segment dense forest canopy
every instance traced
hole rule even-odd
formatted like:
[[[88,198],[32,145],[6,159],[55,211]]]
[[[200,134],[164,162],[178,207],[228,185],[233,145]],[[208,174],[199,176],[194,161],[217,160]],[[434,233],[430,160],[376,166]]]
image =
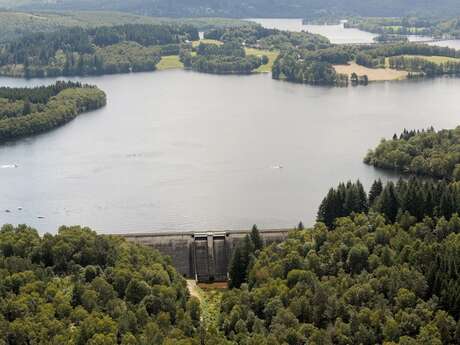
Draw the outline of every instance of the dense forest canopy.
[[[271,345],[280,344],[360,344],[441,345],[458,344],[460,339],[459,306],[459,276],[458,271],[460,243],[460,219],[456,214],[451,220],[426,218],[421,222],[389,223],[380,215],[373,213],[368,215],[360,214],[337,219],[333,232],[320,222],[311,229],[293,231],[284,243],[270,246],[261,251],[251,251],[245,284],[224,294],[221,305],[220,327],[227,337],[237,344]],[[252,248],[250,244],[241,248]]]
[[[278,1],[266,0],[249,0],[245,1],[237,0],[160,0],[156,1],[144,0],[63,0],[59,1],[39,0],[0,0],[0,7],[11,8],[36,9],[71,10],[108,10],[125,11],[156,16],[170,16],[175,17],[206,16],[239,17],[243,18],[254,17],[287,17],[300,18],[314,14],[333,13],[368,16],[399,16],[414,13],[431,14],[435,13],[449,15],[460,14],[460,4],[455,0],[440,0],[436,1],[416,0],[294,0],[282,0]]]
[[[72,227],[62,227],[56,235],[46,235],[41,238],[35,230],[24,226],[4,226],[0,231],[0,343],[11,345],[40,344],[65,344],[86,345],[121,344],[125,345],[176,344],[188,345],[199,344],[198,330],[200,325],[200,310],[196,299],[190,299],[183,279],[165,258],[153,250],[127,243],[120,238],[101,236],[86,228]]]
[[[218,74],[249,74],[262,65],[267,63],[269,59],[265,56],[259,57],[253,55],[247,56],[244,48],[239,42],[229,42],[221,45],[215,44],[200,43],[194,56],[189,52],[183,52],[181,55],[181,60],[184,64],[184,66],[199,72]]]
[[[67,123],[82,113],[103,107],[106,103],[106,96],[104,92],[93,86],[70,82],[57,82],[55,85],[32,88],[16,88],[0,87],[0,143],[10,140],[22,137],[41,133]]]

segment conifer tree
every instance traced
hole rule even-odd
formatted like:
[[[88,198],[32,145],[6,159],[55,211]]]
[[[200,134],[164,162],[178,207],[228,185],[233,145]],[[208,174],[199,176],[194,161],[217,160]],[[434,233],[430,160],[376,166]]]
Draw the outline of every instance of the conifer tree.
[[[338,199],[338,194],[332,187],[328,193],[326,197],[325,197],[320,205],[317,218],[318,222],[323,222],[328,228],[332,228],[335,220],[338,215],[338,211],[341,207],[340,203]]]
[[[229,288],[239,288],[246,278],[246,274],[247,266],[244,256],[242,246],[237,245],[233,253],[229,269]]]
[[[372,207],[375,201],[381,194],[383,190],[383,185],[381,180],[379,179],[375,181],[374,182],[371,187],[369,194],[368,201],[370,207]]]
[[[254,250],[261,250],[263,247],[263,240],[257,227],[257,225],[253,225],[250,236]]]
[[[399,203],[397,198],[394,184],[390,181],[385,187],[379,199],[377,210],[386,216],[391,222],[395,222],[398,212],[399,207]]]

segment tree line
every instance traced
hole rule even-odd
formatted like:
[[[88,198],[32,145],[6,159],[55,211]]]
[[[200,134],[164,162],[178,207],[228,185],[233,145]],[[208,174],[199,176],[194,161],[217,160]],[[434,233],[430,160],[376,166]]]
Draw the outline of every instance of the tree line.
[[[337,188],[331,188],[319,206],[317,221],[324,223],[329,228],[334,228],[336,220],[341,217],[345,217],[355,213],[367,213],[372,212],[381,214],[390,222],[405,223],[409,222],[422,221],[424,217],[430,217],[438,219],[442,218],[448,221],[460,214],[460,185],[457,181],[450,183],[446,181],[422,180],[413,176],[407,180],[401,179],[396,183],[391,181],[383,184],[381,180],[375,180],[367,194],[359,181],[339,184]]]
[[[46,87],[39,87],[30,89],[12,88],[0,88],[0,142],[11,140],[44,132],[65,124],[73,119],[81,113],[97,109],[103,107],[106,103],[106,96],[104,92],[93,86],[83,85],[79,83],[65,82],[58,82],[54,85]]]
[[[460,58],[457,63],[457,61],[453,61],[447,60],[442,63],[436,63],[423,58],[424,57],[404,56],[400,56],[396,57],[389,57],[389,67],[395,69],[401,70],[405,70],[415,74],[415,76],[420,75],[431,77],[442,75],[460,75]]]

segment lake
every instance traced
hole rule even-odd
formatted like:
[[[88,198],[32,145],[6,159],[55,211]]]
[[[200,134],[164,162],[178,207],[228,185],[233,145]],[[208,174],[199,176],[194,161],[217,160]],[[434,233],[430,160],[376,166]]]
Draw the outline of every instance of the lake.
[[[374,43],[374,39],[377,35],[372,33],[352,28],[345,28],[343,24],[335,25],[304,25],[302,19],[272,18],[255,18],[247,20],[258,23],[266,28],[292,31],[296,32],[305,31],[325,36],[334,44],[365,44]],[[445,41],[435,42],[429,43],[433,45],[445,46],[456,49],[460,49],[460,40],[447,40]],[[416,35],[407,35],[409,42],[421,42],[430,40],[432,37]]]
[[[444,40],[446,41],[441,41],[430,43],[428,44],[438,46],[451,48],[453,49],[460,50],[460,40]]]
[[[270,75],[234,76],[217,76],[177,70],[171,71],[85,78],[84,82],[97,85],[108,93],[108,104],[105,108],[80,116],[69,124],[45,134],[0,146],[0,223],[26,223],[40,230],[54,232],[60,224],[83,224],[105,233],[175,230],[212,230],[248,228],[255,223],[264,228],[293,227],[301,220],[306,224],[313,224],[319,203],[330,187],[341,181],[360,179],[368,188],[375,178],[396,178],[361,163],[363,156],[384,137],[389,137],[405,128],[453,128],[460,123],[460,102],[456,101],[460,88],[460,80],[444,78],[430,80],[372,84],[367,87],[332,88],[307,86],[272,80]],[[0,78],[0,85],[17,86],[30,86],[49,83],[53,80],[31,80]]]
[[[291,19],[269,18],[254,18],[249,20],[260,24],[266,28],[300,32],[301,31],[307,31],[316,34],[322,35],[328,38],[333,44],[356,43],[374,43],[373,38],[378,35],[356,29],[350,28],[344,28],[344,24],[334,25],[304,25],[302,19]]]

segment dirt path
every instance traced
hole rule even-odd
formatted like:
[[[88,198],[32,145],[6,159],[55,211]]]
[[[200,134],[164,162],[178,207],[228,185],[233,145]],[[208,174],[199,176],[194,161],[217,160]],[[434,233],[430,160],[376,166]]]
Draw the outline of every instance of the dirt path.
[[[191,296],[196,297],[200,302],[201,304],[203,301],[203,297],[201,294],[199,289],[200,289],[197,285],[195,280],[187,280],[187,287],[189,291]]]

